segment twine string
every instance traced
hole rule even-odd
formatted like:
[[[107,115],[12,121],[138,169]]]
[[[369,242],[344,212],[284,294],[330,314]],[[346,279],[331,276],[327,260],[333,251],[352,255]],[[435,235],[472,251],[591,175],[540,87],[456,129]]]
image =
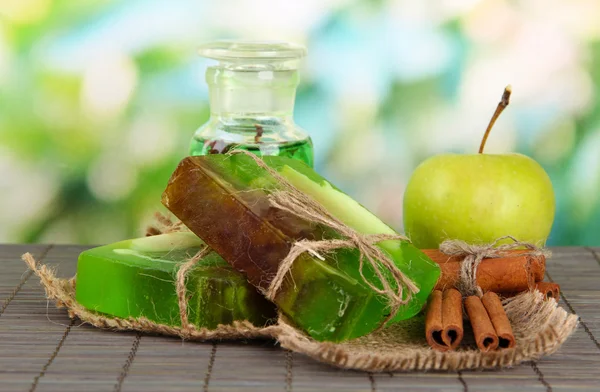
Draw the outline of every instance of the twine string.
[[[540,248],[530,243],[519,241],[515,237],[508,235],[497,239],[492,243],[480,245],[470,244],[460,240],[446,240],[440,246],[440,251],[448,256],[463,257],[460,270],[459,288],[462,294],[467,296],[472,295],[482,296],[483,292],[481,288],[477,283],[477,270],[484,258],[498,258],[505,257],[509,251],[521,248],[528,250],[521,255],[541,256],[550,257],[550,251]],[[531,259],[527,261],[526,269],[530,270]],[[512,242],[499,245],[498,244],[506,239]]]
[[[401,306],[409,302],[414,294],[418,293],[419,289],[414,282],[401,271],[387,253],[375,245],[381,241],[392,240],[409,240],[405,236],[384,234],[362,234],[348,226],[332,215],[318,202],[298,189],[286,179],[267,165],[263,160],[251,153],[241,150],[234,150],[227,154],[244,154],[252,158],[257,165],[278,181],[280,188],[269,195],[269,200],[272,206],[280,210],[285,211],[302,219],[329,227],[341,235],[342,239],[308,240],[301,240],[294,243],[288,254],[279,265],[278,270],[266,291],[267,298],[273,300],[280,289],[295,260],[305,253],[310,253],[320,259],[324,259],[322,255],[337,249],[346,248],[356,248],[359,253],[359,272],[365,284],[376,293],[385,296],[388,300],[390,308],[390,313],[382,325],[395,316],[399,310]],[[364,275],[364,265],[368,265],[375,275],[381,286],[380,288]]]
[[[188,298],[186,284],[187,276],[193,269],[198,262],[212,251],[208,246],[205,246],[197,252],[193,257],[181,265],[176,275],[176,293],[178,298],[178,302],[182,331],[184,334],[192,331],[196,328],[189,322],[187,311],[188,305]]]

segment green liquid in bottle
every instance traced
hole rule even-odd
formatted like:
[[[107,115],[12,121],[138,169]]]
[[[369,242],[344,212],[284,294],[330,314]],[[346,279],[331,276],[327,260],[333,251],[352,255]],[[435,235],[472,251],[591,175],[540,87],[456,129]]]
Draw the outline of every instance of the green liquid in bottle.
[[[225,154],[235,149],[248,151],[260,157],[267,156],[280,156],[299,160],[307,164],[308,166],[313,167],[313,146],[310,139],[291,142],[268,142],[252,144],[248,144],[228,143],[222,140],[214,140],[198,138],[194,138],[191,144],[190,155],[195,156],[199,155],[220,154]]]
[[[260,157],[275,156],[290,158],[301,161],[311,167],[313,166],[313,147],[309,135],[295,123],[293,118],[296,89],[299,83],[298,62],[306,53],[306,49],[297,45],[278,42],[232,41],[218,41],[201,45],[199,52],[201,56],[218,61],[218,64],[208,67],[205,74],[209,93],[210,119],[195,132],[190,145],[190,155],[195,156],[225,154],[234,149],[245,150]]]

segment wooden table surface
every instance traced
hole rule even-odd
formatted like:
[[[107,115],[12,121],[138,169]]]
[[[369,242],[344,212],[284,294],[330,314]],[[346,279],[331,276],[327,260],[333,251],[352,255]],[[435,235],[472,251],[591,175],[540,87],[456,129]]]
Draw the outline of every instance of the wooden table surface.
[[[496,391],[559,391],[600,390],[600,248],[554,248],[554,257],[547,262],[547,278],[562,284],[561,306],[580,316],[580,326],[558,353],[536,362],[528,362],[509,370],[379,374],[340,370],[284,350],[272,342],[234,342],[202,343],[184,342],[174,338],[99,330],[69,319],[65,310],[59,310],[46,300],[38,279],[29,272],[19,256],[27,250],[44,263],[58,266],[60,276],[71,276],[75,273],[77,255],[86,247],[65,245],[0,245],[0,391],[282,391]]]

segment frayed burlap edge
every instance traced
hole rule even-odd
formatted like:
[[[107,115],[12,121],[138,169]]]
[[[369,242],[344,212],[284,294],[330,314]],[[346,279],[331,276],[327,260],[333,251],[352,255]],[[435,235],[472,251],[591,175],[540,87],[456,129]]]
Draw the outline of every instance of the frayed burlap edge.
[[[280,329],[277,337],[282,347],[307,355],[317,360],[343,368],[364,370],[372,372],[420,370],[444,370],[483,369],[515,366],[524,361],[535,360],[555,352],[576,329],[578,322],[578,315],[568,313],[553,300],[546,301],[539,291],[523,293],[504,302],[504,306],[513,328],[517,342],[516,348],[483,353],[474,347],[457,351],[441,352],[429,348],[426,344],[424,336],[424,320],[417,318],[396,324],[373,334],[347,342],[338,344],[318,342],[311,339],[281,319],[279,323]],[[423,331],[418,335],[407,333],[410,329]]]
[[[58,308],[66,307],[70,317],[77,317],[84,322],[100,328],[116,330],[132,330],[180,337],[187,340],[225,340],[271,338],[278,340],[281,346],[319,361],[343,368],[374,372],[393,371],[482,369],[514,366],[524,361],[535,360],[555,352],[577,328],[578,318],[575,314],[569,314],[552,300],[546,302],[543,295],[537,291],[524,293],[505,301],[504,306],[513,328],[517,342],[516,348],[484,353],[470,347],[451,352],[439,352],[427,347],[424,336],[424,320],[419,317],[399,323],[364,337],[343,343],[318,342],[308,337],[281,317],[276,325],[259,328],[246,321],[236,322],[232,325],[220,325],[215,329],[185,329],[159,324],[145,318],[127,319],[106,317],[88,310],[75,301],[75,278],[69,279],[57,278],[53,270],[44,265],[37,265],[31,254],[24,254],[23,259],[31,270],[39,277],[49,300],[54,300]]]

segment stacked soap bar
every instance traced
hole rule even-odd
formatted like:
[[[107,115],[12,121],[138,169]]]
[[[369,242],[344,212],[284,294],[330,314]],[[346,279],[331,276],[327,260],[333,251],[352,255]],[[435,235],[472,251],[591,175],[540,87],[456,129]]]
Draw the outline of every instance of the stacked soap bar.
[[[175,171],[163,196],[163,203],[188,227],[235,268],[245,274],[251,283],[265,292],[276,274],[280,263],[287,255],[295,242],[305,239],[312,240],[333,239],[342,237],[335,230],[309,221],[272,205],[268,196],[284,189],[280,181],[247,154],[186,157]],[[373,291],[359,273],[359,252],[355,249],[339,249],[321,256],[303,252],[294,262],[274,300],[279,309],[299,327],[318,340],[340,341],[368,334],[380,326],[391,312],[387,299]],[[319,202],[339,220],[363,234],[397,234],[367,210],[335,187],[303,163],[285,157],[265,157],[264,162],[298,189]],[[393,321],[410,318],[420,311],[440,274],[439,267],[414,246],[404,241],[385,241],[377,245],[387,253],[401,271],[416,283],[420,290],[397,314]],[[375,286],[382,287],[372,268],[364,266],[364,277]]]
[[[176,293],[176,274],[181,264],[187,261],[206,245],[195,234],[188,232],[179,232],[123,241],[82,252],[78,261],[76,293],[76,300],[88,309],[118,317],[145,317],[155,322],[175,326],[181,326],[178,299]],[[276,316],[273,304],[269,302],[250,285],[242,274],[236,271],[217,254],[212,251],[198,262],[187,276],[186,285],[188,295],[188,321],[198,327],[214,328],[219,324],[230,324],[235,320],[247,320],[258,326],[264,325]]]

